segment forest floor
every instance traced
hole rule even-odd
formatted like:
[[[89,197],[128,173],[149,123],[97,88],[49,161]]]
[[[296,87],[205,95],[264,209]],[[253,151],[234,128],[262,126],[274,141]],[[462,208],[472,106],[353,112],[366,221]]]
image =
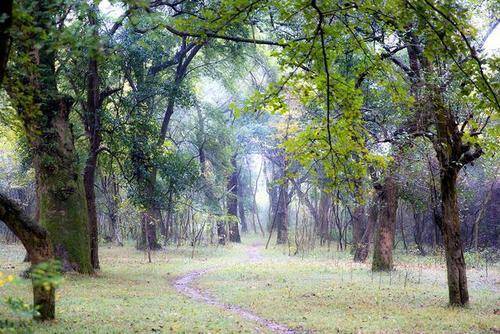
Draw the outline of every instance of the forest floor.
[[[274,247],[265,251],[262,241],[253,238],[240,245],[230,245],[223,248],[211,247],[199,247],[193,253],[190,247],[169,248],[153,254],[152,263],[148,263],[146,254],[131,247],[101,246],[101,271],[95,276],[66,275],[63,284],[58,290],[56,322],[34,325],[36,333],[152,333],[156,332],[195,333],[334,333],[379,332],[418,333],[498,333],[500,329],[500,315],[495,314],[500,308],[500,266],[469,260],[468,275],[472,305],[465,309],[447,308],[447,292],[445,268],[441,257],[430,256],[422,257],[397,252],[396,270],[389,274],[371,274],[369,264],[353,264],[350,253],[333,250],[318,249],[303,256],[288,256],[288,248]],[[27,265],[21,263],[25,253],[20,245],[0,245],[0,272],[18,275]],[[14,283],[0,287],[0,299],[10,296],[31,300],[30,281],[18,278]],[[0,318],[9,317],[7,310],[0,305]]]

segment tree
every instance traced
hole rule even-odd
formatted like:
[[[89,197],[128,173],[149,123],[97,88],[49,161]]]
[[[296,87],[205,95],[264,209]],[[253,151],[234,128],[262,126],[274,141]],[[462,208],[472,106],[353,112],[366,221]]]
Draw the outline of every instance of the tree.
[[[13,106],[23,123],[29,145],[32,151],[36,174],[39,215],[40,224],[48,230],[56,258],[61,259],[63,270],[75,270],[82,273],[89,273],[93,271],[90,258],[87,211],[82,178],[77,164],[73,133],[70,125],[69,116],[73,100],[67,95],[60,92],[57,83],[56,63],[57,59],[57,45],[62,42],[61,33],[57,30],[56,19],[66,8],[57,1],[42,0],[28,3],[21,2],[22,8],[31,14],[31,20],[16,23],[16,32],[13,36],[13,42],[16,52],[12,59],[12,64],[9,68],[9,79],[5,85]]]

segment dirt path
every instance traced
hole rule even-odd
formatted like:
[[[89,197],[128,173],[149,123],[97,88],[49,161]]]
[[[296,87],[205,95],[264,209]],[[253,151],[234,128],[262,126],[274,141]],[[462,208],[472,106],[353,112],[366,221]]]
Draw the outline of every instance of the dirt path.
[[[220,268],[221,267],[208,269],[192,271],[178,278],[174,281],[174,286],[177,291],[186,296],[192,299],[202,302],[206,304],[215,306],[226,311],[231,312],[248,320],[253,321],[275,333],[286,334],[291,334],[296,333],[294,330],[282,324],[269,320],[263,318],[254,313],[250,310],[234,305],[221,302],[207,292],[195,287],[194,282],[205,274]],[[259,251],[259,245],[255,244],[249,248],[247,253],[248,257],[247,262],[252,263],[259,262],[262,258]],[[260,332],[257,328],[256,332]]]

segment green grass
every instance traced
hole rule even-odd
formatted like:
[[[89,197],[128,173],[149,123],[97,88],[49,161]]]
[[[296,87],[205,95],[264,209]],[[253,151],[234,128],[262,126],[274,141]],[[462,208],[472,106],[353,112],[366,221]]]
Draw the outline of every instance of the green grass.
[[[148,263],[146,255],[131,248],[101,247],[101,263],[102,271],[96,276],[66,275],[64,282],[58,292],[57,307],[57,321],[44,324],[35,324],[35,333],[147,333],[155,332],[204,333],[251,332],[255,325],[230,314],[225,314],[213,307],[207,307],[178,294],[171,286],[171,280],[182,273],[197,269],[216,265],[231,264],[242,251],[237,247],[225,247],[227,249],[201,248],[191,260],[191,249],[170,250],[166,253],[158,252],[154,255],[152,264]],[[0,252],[0,269],[4,274],[19,273],[26,265],[18,265],[24,254],[21,248],[9,246],[6,250],[3,246]],[[30,281],[19,279],[17,284],[3,286],[0,290],[0,298],[7,296],[21,297],[27,301],[31,301],[31,290]],[[0,318],[7,313],[7,309],[0,309]]]
[[[404,263],[397,261],[397,270],[391,273],[371,274],[370,264],[363,265],[352,263],[349,252],[314,252],[304,257],[287,257],[288,249],[274,248],[264,253],[265,257],[261,263],[250,266],[243,264],[209,274],[201,279],[200,285],[208,289],[225,301],[247,307],[266,318],[285,323],[292,327],[307,329],[323,333],[391,332],[406,333],[497,333],[500,328],[500,316],[493,313],[500,307],[498,288],[498,267],[491,268],[487,279],[482,270],[469,270],[471,305],[465,309],[447,307],[447,292],[445,268],[431,260],[419,257]],[[407,255],[397,254],[397,258],[408,259]]]
[[[444,269],[441,262],[432,259],[400,254],[396,254],[397,270],[390,274],[370,274],[369,265],[352,264],[349,252],[319,250],[302,257],[289,257],[287,248],[273,248],[261,251],[263,258],[257,263],[247,263],[247,245],[219,248],[209,247],[198,249],[192,260],[190,248],[171,249],[153,254],[153,263],[147,263],[147,255],[130,247],[101,247],[101,272],[95,276],[67,275],[58,293],[57,320],[50,323],[34,325],[36,333],[149,333],[153,332],[198,333],[224,333],[266,331],[256,324],[214,307],[191,300],[177,293],[171,285],[173,278],[192,270],[211,267],[221,268],[203,276],[198,284],[225,302],[244,306],[262,317],[281,322],[302,332],[335,333],[377,332],[432,333],[486,333],[500,331],[500,316],[493,313],[500,308],[498,286],[498,266],[490,267],[487,279],[482,268],[469,270],[471,306],[465,309],[447,308],[447,292]],[[20,263],[24,255],[21,246],[1,246],[0,253],[0,270],[6,274],[19,274],[27,265]],[[15,296],[31,302],[31,289],[29,281],[18,279],[18,283],[0,288],[0,298]],[[8,312],[0,307],[0,318]],[[257,240],[249,239],[246,244],[252,244]]]

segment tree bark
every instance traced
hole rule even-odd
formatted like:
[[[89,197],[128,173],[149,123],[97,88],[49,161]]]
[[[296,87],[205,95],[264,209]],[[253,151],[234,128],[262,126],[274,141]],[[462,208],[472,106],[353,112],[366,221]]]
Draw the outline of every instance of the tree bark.
[[[456,185],[458,173],[455,169],[451,169],[442,172],[440,181],[441,187],[442,213],[442,229],[446,253],[447,273],[450,305],[462,306],[468,304],[469,298],[467,286],[466,267],[463,251],[460,230],[460,223],[457,198],[457,192]]]
[[[394,237],[396,226],[397,198],[397,189],[393,174],[392,167],[389,167],[384,182],[378,192],[378,200],[380,207],[378,218],[378,228],[375,241],[372,268],[373,271],[389,271],[393,269],[393,249]]]
[[[20,240],[28,253],[32,267],[45,262],[53,260],[53,251],[47,230],[33,221],[21,211],[17,204],[12,201],[2,194],[0,194],[0,220],[4,222],[7,226]],[[38,308],[39,315],[37,316],[37,320],[50,320],[55,318],[55,288],[50,285],[47,288],[39,284],[33,279],[32,281],[34,306]]]

